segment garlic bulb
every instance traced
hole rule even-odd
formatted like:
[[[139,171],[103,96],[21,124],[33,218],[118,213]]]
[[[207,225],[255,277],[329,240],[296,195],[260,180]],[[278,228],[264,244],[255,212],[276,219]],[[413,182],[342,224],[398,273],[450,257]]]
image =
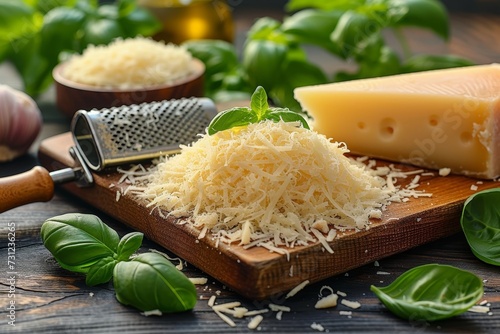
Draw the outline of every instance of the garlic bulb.
[[[25,93],[12,88],[6,85],[0,85],[0,162],[9,161],[27,152],[39,134],[41,129],[42,121],[41,113],[35,101]]]

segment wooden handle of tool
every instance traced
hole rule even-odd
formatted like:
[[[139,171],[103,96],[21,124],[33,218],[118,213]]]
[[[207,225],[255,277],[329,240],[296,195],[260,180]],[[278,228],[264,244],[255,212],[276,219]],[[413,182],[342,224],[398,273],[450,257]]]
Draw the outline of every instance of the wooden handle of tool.
[[[54,183],[49,173],[44,167],[37,166],[28,171],[17,175],[1,178],[0,179],[0,213],[19,206],[30,203],[50,200],[53,196],[54,192]]]

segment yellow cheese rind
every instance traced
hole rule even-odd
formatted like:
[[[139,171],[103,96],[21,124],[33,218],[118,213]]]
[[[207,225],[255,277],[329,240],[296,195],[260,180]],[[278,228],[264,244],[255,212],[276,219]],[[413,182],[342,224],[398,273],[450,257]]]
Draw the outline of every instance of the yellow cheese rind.
[[[490,64],[453,69],[439,70],[297,88],[294,96],[301,105],[314,119],[314,129],[332,139],[347,144],[351,152],[435,169],[450,168],[452,172],[476,177],[492,179],[500,176],[500,64]]]

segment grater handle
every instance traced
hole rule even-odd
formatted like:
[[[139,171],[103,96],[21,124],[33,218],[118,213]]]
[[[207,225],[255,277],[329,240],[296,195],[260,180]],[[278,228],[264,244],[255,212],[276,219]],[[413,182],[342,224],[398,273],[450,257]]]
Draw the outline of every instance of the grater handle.
[[[36,202],[41,202],[49,201],[54,196],[54,182],[50,174],[44,167],[37,166],[23,173],[7,177],[0,178],[0,213],[25,204]]]

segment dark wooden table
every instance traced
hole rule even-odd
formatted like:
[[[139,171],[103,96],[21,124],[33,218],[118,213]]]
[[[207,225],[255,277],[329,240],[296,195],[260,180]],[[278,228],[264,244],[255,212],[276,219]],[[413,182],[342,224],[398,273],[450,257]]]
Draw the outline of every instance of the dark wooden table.
[[[94,213],[122,235],[130,231],[127,227],[62,190],[58,189],[51,202],[30,204],[0,214],[0,333],[98,332],[191,333],[216,332],[222,333],[251,332],[247,327],[250,318],[233,319],[237,327],[231,327],[219,318],[208,305],[209,297],[216,295],[218,304],[237,301],[250,310],[263,309],[271,303],[289,306],[290,312],[283,312],[282,319],[277,319],[277,312],[266,312],[258,332],[317,332],[310,325],[319,324],[328,332],[381,332],[492,333],[500,331],[500,269],[477,260],[471,253],[462,233],[378,261],[379,266],[370,264],[309,286],[290,299],[285,300],[282,294],[264,301],[255,301],[242,298],[189,264],[183,270],[190,277],[208,277],[207,283],[197,286],[199,300],[193,312],[146,317],[136,310],[116,302],[112,285],[108,284],[95,287],[86,287],[84,277],[61,269],[42,244],[39,233],[41,224],[48,218],[69,212]],[[484,280],[485,290],[484,300],[490,308],[490,313],[467,312],[449,320],[430,323],[418,320],[410,321],[400,319],[388,312],[370,290],[370,285],[385,286],[408,269],[428,263],[449,264],[473,272]],[[479,63],[500,61],[500,16],[480,14],[452,14],[452,39],[447,45],[423,31],[409,30],[413,50],[437,53],[453,53],[469,57]],[[49,90],[38,102],[45,114],[45,123],[41,139],[69,130],[68,122],[57,113],[54,104],[54,90]],[[343,305],[320,311],[314,308],[322,286],[329,286],[335,291],[346,292],[346,299],[362,303],[360,309],[351,309]],[[37,164],[35,144],[31,153],[12,162],[0,165],[0,177],[20,173]],[[15,86],[19,84],[8,67],[1,66],[0,81]],[[245,31],[254,19],[247,14],[237,18],[237,31]],[[167,252],[147,239],[140,251],[151,249]],[[15,250],[8,247],[8,238],[14,236]],[[316,54],[317,59],[324,60],[324,55]],[[325,61],[325,68],[333,65]]]

